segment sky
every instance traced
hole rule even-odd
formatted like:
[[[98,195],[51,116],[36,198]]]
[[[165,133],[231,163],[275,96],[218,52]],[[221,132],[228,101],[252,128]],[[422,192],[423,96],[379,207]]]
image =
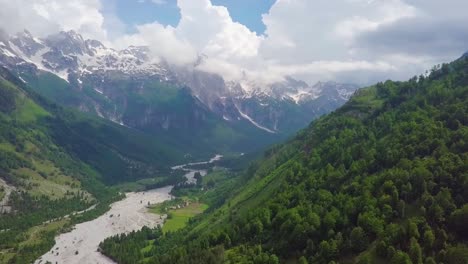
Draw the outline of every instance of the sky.
[[[11,34],[27,29],[37,36],[45,36],[61,30],[76,30],[86,38],[97,39],[114,48],[120,49],[130,45],[148,45],[155,61],[165,60],[175,65],[191,67],[203,56],[202,64],[196,64],[196,69],[220,74],[227,80],[241,81],[246,84],[254,82],[269,84],[290,76],[312,83],[319,81],[351,82],[364,85],[388,79],[404,80],[424,72],[439,63],[452,61],[468,50],[468,1],[464,0],[151,0],[76,0],[72,1],[54,0],[0,0],[0,24],[6,32]]]
[[[163,25],[177,26],[180,19],[180,13],[176,0],[115,0],[112,5],[117,15],[127,26],[128,33],[134,32],[136,25],[141,24],[150,23],[156,20]],[[219,5],[227,7],[231,17],[234,21],[242,23],[251,30],[260,34],[264,32],[266,28],[262,21],[262,15],[268,12],[271,7],[275,2],[275,0],[262,0],[258,1],[252,0],[212,0],[212,5]]]

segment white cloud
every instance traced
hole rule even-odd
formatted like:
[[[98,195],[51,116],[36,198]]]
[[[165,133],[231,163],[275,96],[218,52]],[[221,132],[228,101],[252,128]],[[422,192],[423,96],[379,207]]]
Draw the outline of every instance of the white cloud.
[[[4,25],[3,29],[12,34],[26,29],[39,36],[43,36],[54,33],[60,30],[77,30],[84,36],[88,38],[103,39],[107,39],[107,32],[104,28],[104,17],[101,11],[101,2],[97,0],[66,1],[58,0],[17,0],[13,1],[7,0],[0,0],[0,25]]]
[[[137,27],[139,34],[136,36],[142,36],[145,44],[149,46],[155,58],[163,58],[174,64],[183,65],[193,63],[197,58],[197,52],[188,41],[179,37],[175,28],[168,26],[165,27],[156,22],[155,23],[143,25]]]
[[[152,26],[138,27],[148,29],[135,34],[153,47],[157,55],[179,62],[191,63],[195,61],[193,54],[203,54],[208,57],[197,68],[207,71],[221,74],[227,79],[254,79],[266,82],[278,81],[287,75],[299,77],[311,82],[329,79],[367,83],[386,78],[403,79],[419,73],[446,58],[435,55],[436,51],[426,50],[423,54],[407,52],[401,47],[391,50],[392,45],[385,45],[389,40],[379,43],[384,38],[377,33],[387,30],[395,30],[395,26],[408,28],[406,21],[437,16],[444,7],[435,0],[388,0],[384,1],[352,0],[319,1],[301,0],[277,0],[268,13],[263,15],[263,21],[267,28],[263,35],[258,35],[240,23],[233,21],[227,9],[221,6],[215,6],[208,0],[177,0],[182,18],[176,27],[155,27],[154,31],[161,33],[150,34]],[[401,46],[409,36],[397,35],[403,31],[398,29],[392,38],[400,39]],[[457,5],[454,10],[468,5],[459,0],[450,0]],[[450,42],[445,41],[443,46],[454,54],[460,52],[449,48]],[[415,45],[420,45],[421,41],[414,40]],[[160,38],[166,34],[170,37]],[[451,22],[444,26],[449,27]],[[459,11],[454,13],[464,14]]]
[[[225,72],[221,69],[229,69],[230,76],[237,76],[240,68],[244,62],[254,59],[258,56],[259,47],[263,37],[258,36],[244,25],[233,21],[225,7],[212,5],[209,0],[179,0],[178,4],[181,14],[181,19],[176,27],[168,26],[163,26],[156,22],[137,27],[137,33],[131,36],[124,36],[116,42],[120,48],[132,42],[149,46],[154,54],[164,58],[172,63],[181,64],[192,64],[198,59],[198,55],[203,55],[207,57],[209,62],[213,62],[215,65],[206,66],[206,69],[213,69],[217,68],[216,72],[226,74],[226,78],[228,72]]]
[[[251,31],[245,26],[232,20],[227,9],[221,6],[213,6],[209,0],[179,0],[178,5],[181,11],[181,20],[176,28],[179,34],[185,36],[201,53],[205,54],[209,57],[215,57],[224,59],[241,58],[256,56],[261,38]]]
[[[412,7],[398,0],[375,1],[351,0],[317,1],[295,0],[278,0],[271,9],[269,13],[262,16],[267,29],[266,33],[267,37],[262,46],[262,52],[265,57],[273,57],[287,63],[305,63],[317,60],[333,60],[354,59],[349,53],[353,39],[358,35],[364,32],[375,30],[382,24],[389,23],[414,14]]]
[[[120,22],[111,12],[102,12],[102,3],[98,0],[65,1],[53,0],[24,0],[14,1],[0,0],[0,24],[9,26],[10,31],[29,29],[35,33],[43,35],[59,29],[76,29],[85,36],[109,41],[116,47],[124,47],[128,45],[149,45],[156,58],[163,58],[178,65],[194,64],[200,54],[206,55],[206,59],[199,65],[199,69],[221,74],[227,79],[254,79],[266,82],[276,81],[287,75],[297,76],[311,82],[330,79],[365,83],[388,78],[404,79],[422,72],[434,64],[453,59],[468,48],[468,15],[468,0],[328,0],[278,0],[263,18],[266,29],[264,34],[259,35],[232,19],[226,7],[212,5],[211,0],[178,0],[177,4],[180,9],[181,19],[176,27],[164,26],[157,22],[136,26],[137,33],[128,35],[114,27],[112,21]],[[137,0],[145,2],[151,1],[156,4],[164,4],[166,0]]]

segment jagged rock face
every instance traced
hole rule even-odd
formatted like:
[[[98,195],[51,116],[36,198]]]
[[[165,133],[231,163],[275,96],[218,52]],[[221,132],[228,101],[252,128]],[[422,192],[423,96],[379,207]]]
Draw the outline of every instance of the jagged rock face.
[[[19,34],[12,38],[10,41],[26,55],[30,57],[31,56],[35,55],[38,51],[44,48],[45,48],[45,46],[34,39],[34,37],[27,31],[24,32]]]
[[[334,110],[345,102],[357,88],[356,86],[326,82],[311,86],[304,82],[289,77],[282,81],[270,85],[250,84],[248,89],[239,82],[226,82],[221,76],[197,70],[195,66],[191,67],[177,67],[163,62],[152,62],[149,47],[131,47],[119,51],[106,47],[98,40],[86,40],[74,31],[61,32],[39,40],[26,31],[12,37],[4,36],[0,38],[0,64],[8,67],[20,76],[25,75],[29,76],[36,72],[44,71],[53,73],[68,82],[74,99],[53,98],[60,102],[131,127],[148,130],[154,129],[171,130],[196,128],[214,116],[223,122],[235,124],[245,122],[258,129],[273,133],[292,133],[305,126],[316,117]]]
[[[86,53],[89,54],[87,47],[84,40],[82,36],[73,31],[68,32],[61,32],[57,34],[47,37],[44,41],[46,45],[55,51],[59,52],[64,55],[70,55],[74,56],[78,55],[82,55]]]

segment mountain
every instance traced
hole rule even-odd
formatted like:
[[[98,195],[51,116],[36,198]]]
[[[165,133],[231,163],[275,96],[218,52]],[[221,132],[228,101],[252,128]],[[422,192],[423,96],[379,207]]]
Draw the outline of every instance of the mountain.
[[[23,114],[18,114],[18,110],[12,112],[13,116],[6,118],[5,122],[13,125],[19,123],[26,127],[40,128],[57,144],[64,148],[70,154],[91,165],[104,176],[104,182],[110,183],[154,176],[156,174],[168,171],[170,164],[176,164],[185,161],[184,156],[191,148],[169,138],[155,138],[136,130],[102,119],[75,111],[56,105],[38,94],[4,68],[0,68],[0,77],[6,87],[14,87],[16,97],[4,98],[5,109],[21,109],[18,102],[18,97],[28,102],[26,111],[31,111],[24,114],[24,124],[16,121],[22,119]],[[37,118],[36,111],[47,118]]]
[[[78,223],[103,214],[111,203],[120,197],[116,185],[143,180],[148,188],[175,184],[181,181],[181,175],[170,170],[171,166],[209,157],[215,153],[247,152],[256,151],[289,136],[311,120],[343,103],[356,87],[331,83],[322,83],[312,86],[290,78],[273,86],[245,89],[239,84],[227,83],[220,76],[192,69],[175,67],[163,62],[152,64],[147,47],[132,47],[119,51],[108,48],[98,41],[84,39],[73,31],[63,32],[40,39],[26,31],[12,37],[0,32],[0,263],[29,263],[51,247],[55,235]],[[282,93],[283,88],[289,95]]]
[[[230,181],[214,190],[199,192],[200,199],[210,199],[217,191],[221,196],[206,213],[191,220],[186,228],[174,233],[163,234],[160,230],[145,230],[108,239],[100,245],[105,254],[124,263],[409,263],[468,263],[468,231],[466,223],[468,212],[468,58],[462,58],[452,63],[436,68],[427,76],[415,77],[405,82],[386,81],[358,91],[345,105],[334,112],[313,122],[290,141],[267,151],[263,159],[255,163],[234,183]]]
[[[174,184],[184,180],[182,175],[172,172],[169,166],[186,162],[184,155],[193,148],[167,138],[156,138],[139,131],[99,118],[60,106],[41,96],[5,68],[0,68],[0,263],[31,263],[54,243],[55,234],[71,225],[104,213],[112,202],[119,198],[118,190],[111,186],[118,183],[133,182],[139,179],[151,179],[149,188]],[[95,208],[75,217],[62,217],[91,207]],[[49,225],[44,225],[48,220],[61,218],[59,222]]]
[[[61,32],[39,40],[26,31],[13,36],[0,38],[0,63],[14,72],[41,94],[63,105],[75,107],[85,112],[90,112],[120,124],[157,134],[164,133],[169,134],[190,130],[190,134],[177,135],[189,141],[194,141],[194,134],[216,137],[216,129],[243,138],[258,135],[269,138],[268,143],[274,142],[276,138],[285,138],[308,124],[311,120],[331,111],[343,104],[358,87],[354,85],[331,83],[319,83],[313,86],[291,78],[269,85],[262,85],[251,82],[226,82],[221,76],[197,70],[196,65],[189,67],[178,67],[163,61],[154,63],[149,47],[130,47],[119,51],[106,47],[97,40],[86,40],[74,31]],[[251,135],[252,130],[260,130]],[[220,136],[224,141],[228,136]]]

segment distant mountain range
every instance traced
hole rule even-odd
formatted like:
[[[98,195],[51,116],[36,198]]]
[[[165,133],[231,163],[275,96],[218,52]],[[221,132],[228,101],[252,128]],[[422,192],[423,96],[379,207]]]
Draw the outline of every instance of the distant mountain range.
[[[201,71],[194,67],[177,67],[164,61],[156,63],[152,62],[149,48],[132,46],[122,50],[116,50],[107,47],[97,40],[87,40],[74,31],[62,32],[43,38],[35,38],[28,30],[13,36],[0,34],[0,65],[4,66],[43,95],[63,105],[74,107],[84,112],[92,113],[120,124],[154,134],[163,133],[177,134],[182,140],[192,141],[195,137],[212,137],[226,148],[231,144],[237,145],[240,140],[260,136],[265,138],[265,145],[277,139],[286,137],[304,127],[312,120],[335,109],[345,103],[358,87],[356,85],[328,82],[311,85],[289,77],[282,81],[267,86],[253,83],[246,87],[237,82],[227,82],[219,75]]]

